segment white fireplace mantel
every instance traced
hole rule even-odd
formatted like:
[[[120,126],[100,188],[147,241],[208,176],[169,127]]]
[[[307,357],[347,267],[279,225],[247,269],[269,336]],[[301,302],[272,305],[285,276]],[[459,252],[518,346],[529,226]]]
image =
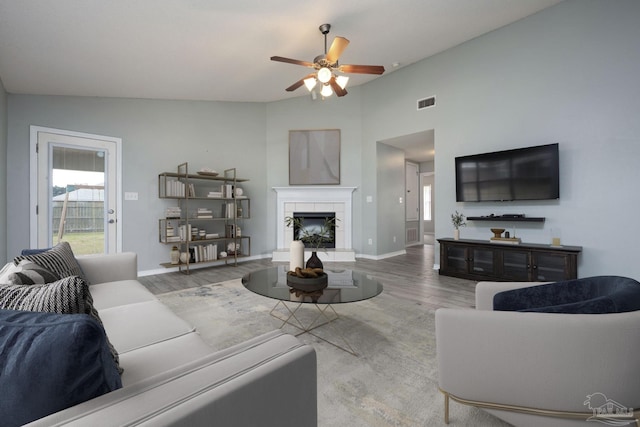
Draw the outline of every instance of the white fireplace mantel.
[[[348,252],[347,260],[353,260],[354,256],[352,246],[352,194],[358,187],[314,186],[292,186],[288,187],[272,187],[276,194],[276,228],[277,248],[274,254],[274,262],[277,258],[281,261],[288,260],[288,251],[293,235],[291,230],[285,226],[285,217],[293,214],[293,210],[301,210],[310,212],[317,211],[334,211],[338,220],[336,232],[336,246],[335,251],[327,252],[334,259],[337,254]]]

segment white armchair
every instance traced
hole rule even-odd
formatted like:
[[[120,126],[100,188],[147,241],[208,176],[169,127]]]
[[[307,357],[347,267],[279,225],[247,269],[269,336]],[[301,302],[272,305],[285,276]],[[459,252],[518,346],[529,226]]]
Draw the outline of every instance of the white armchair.
[[[450,399],[461,403],[479,407],[516,426],[587,426],[587,419],[602,421],[592,417],[600,407],[589,401],[590,396],[605,396],[610,407],[617,405],[621,415],[633,415],[634,408],[640,408],[640,382],[636,379],[640,368],[640,311],[605,314],[567,314],[505,311],[493,311],[493,295],[505,290],[532,286],[536,283],[503,283],[479,282],[476,288],[476,309],[440,309],[436,311],[436,333],[439,374],[439,387],[445,397],[445,423],[449,423],[448,407]],[[640,426],[640,422],[634,419],[628,424]]]

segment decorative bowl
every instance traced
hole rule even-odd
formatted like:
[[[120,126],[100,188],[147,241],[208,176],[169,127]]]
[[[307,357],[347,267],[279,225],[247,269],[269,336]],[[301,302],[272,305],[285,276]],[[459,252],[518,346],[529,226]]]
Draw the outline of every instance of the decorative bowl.
[[[500,238],[502,234],[505,230],[504,228],[491,228],[490,230],[494,233],[494,237],[496,238]]]
[[[328,275],[325,273],[321,273],[318,277],[314,278],[304,278],[292,275],[287,274],[287,285],[293,288],[298,290],[307,292],[311,292],[323,289],[328,286]]]

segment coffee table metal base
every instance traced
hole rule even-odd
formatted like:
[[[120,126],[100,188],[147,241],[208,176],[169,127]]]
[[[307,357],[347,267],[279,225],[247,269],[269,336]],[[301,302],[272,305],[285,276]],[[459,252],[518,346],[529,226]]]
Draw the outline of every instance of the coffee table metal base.
[[[280,330],[286,325],[294,327],[301,331],[294,335],[297,336],[307,333],[340,349],[357,357],[358,355],[341,332],[330,323],[340,318],[331,304],[322,304],[323,308],[318,304],[303,304],[309,306],[313,306],[317,309],[318,313],[314,319],[309,323],[305,325],[296,314],[303,303],[287,302],[280,300],[270,312],[270,315],[283,322],[279,327]],[[318,335],[312,331],[324,325],[328,325],[335,336],[336,334],[344,344],[343,346]],[[281,305],[285,309],[283,313],[277,309]]]

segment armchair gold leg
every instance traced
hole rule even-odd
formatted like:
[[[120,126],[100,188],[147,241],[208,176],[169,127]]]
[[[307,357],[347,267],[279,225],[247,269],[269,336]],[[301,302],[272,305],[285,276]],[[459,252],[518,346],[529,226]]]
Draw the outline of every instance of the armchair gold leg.
[[[444,393],[444,420],[445,424],[449,425],[449,395],[448,393]]]

